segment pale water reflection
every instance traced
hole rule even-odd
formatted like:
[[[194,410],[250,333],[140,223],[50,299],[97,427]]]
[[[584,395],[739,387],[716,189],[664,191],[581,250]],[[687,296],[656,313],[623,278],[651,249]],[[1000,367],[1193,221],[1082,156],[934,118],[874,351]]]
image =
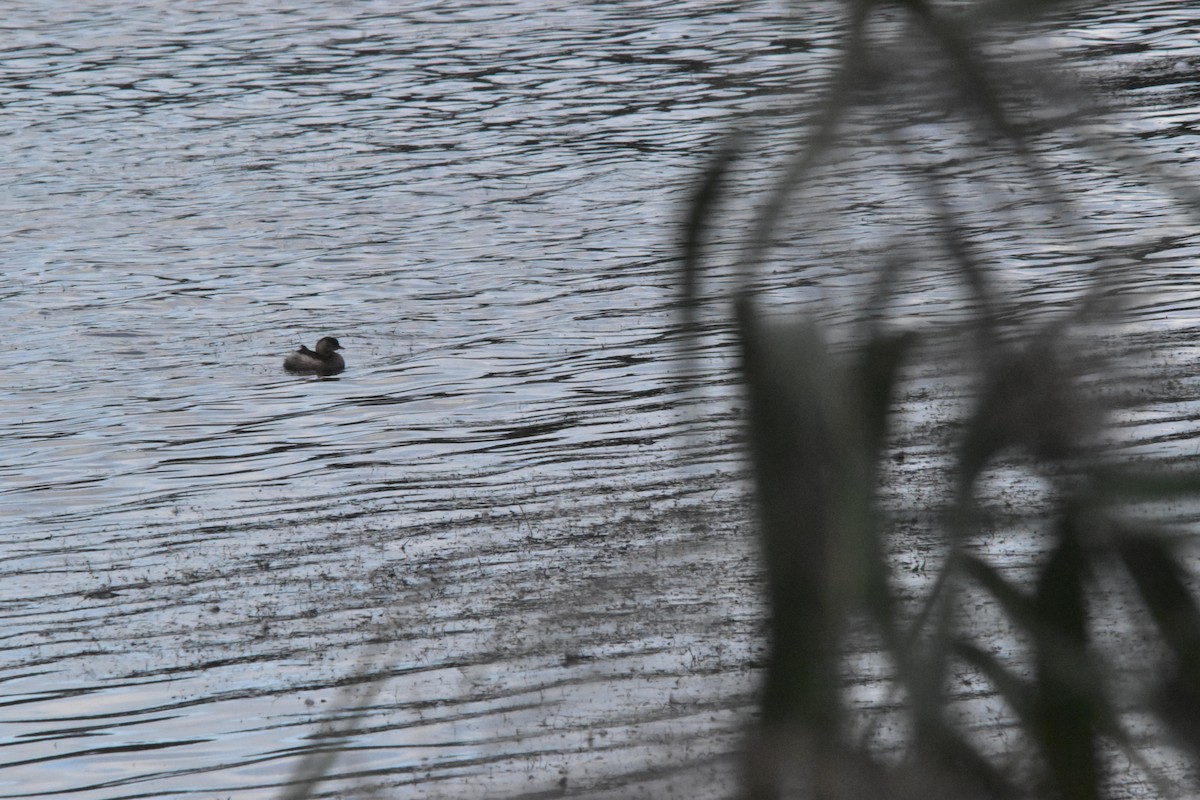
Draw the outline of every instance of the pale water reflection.
[[[673,339],[679,217],[701,159],[737,111],[786,113],[827,75],[840,3],[808,3],[799,19],[768,3],[646,2],[601,4],[229,4],[20,4],[9,9],[0,66],[4,244],[5,412],[0,423],[0,643],[7,655],[0,679],[0,797],[277,797],[301,753],[320,747],[327,715],[362,702],[366,717],[333,775],[336,792],[368,787],[418,797],[659,788],[691,797],[727,794],[734,778],[729,761],[751,702],[761,618],[736,448],[737,398],[719,379],[699,421],[679,388]],[[1110,41],[1141,42],[1152,11],[1169,20],[1173,5],[1145,2],[1129,18],[1072,32],[1067,43],[1093,68],[1151,86],[1135,99],[1156,153],[1190,165],[1189,108],[1156,58],[1134,59]],[[1147,242],[1142,321],[1152,328],[1195,325],[1194,242],[1176,230],[1134,237],[1114,222],[1113,243]],[[1022,265],[1027,243],[984,230],[1031,301],[1053,305],[1076,291],[1086,259],[1060,251]],[[349,368],[335,379],[293,378],[279,369],[285,353],[324,334],[340,338]],[[846,314],[824,294],[861,283],[834,257],[805,274],[779,273],[780,292],[817,290],[818,313]],[[918,276],[906,297],[915,318],[953,297],[935,275]],[[853,239],[864,252],[887,245],[887,234],[856,219]],[[728,329],[716,321],[707,363],[729,366]],[[905,187],[856,180],[880,175],[866,158],[842,191]],[[1095,201],[1120,216],[1125,202],[1108,193]],[[838,253],[844,229],[814,243]],[[1159,36],[1164,59],[1190,57]],[[732,233],[713,246],[726,254],[738,243]]]

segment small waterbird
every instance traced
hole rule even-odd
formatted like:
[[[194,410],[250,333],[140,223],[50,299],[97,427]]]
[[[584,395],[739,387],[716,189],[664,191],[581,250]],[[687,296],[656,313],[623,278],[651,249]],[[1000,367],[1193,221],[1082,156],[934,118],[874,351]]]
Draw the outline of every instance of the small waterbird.
[[[337,339],[332,337],[323,337],[316,343],[315,351],[303,346],[286,357],[283,364],[285,370],[292,373],[301,374],[333,375],[342,372],[346,366],[343,357],[334,351],[342,349]]]

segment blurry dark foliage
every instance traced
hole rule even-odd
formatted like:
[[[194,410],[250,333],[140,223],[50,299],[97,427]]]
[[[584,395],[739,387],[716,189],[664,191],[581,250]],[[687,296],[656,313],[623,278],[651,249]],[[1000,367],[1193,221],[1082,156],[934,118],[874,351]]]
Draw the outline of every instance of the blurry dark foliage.
[[[847,114],[865,104],[893,123],[899,97],[911,104],[937,98],[1021,169],[1045,206],[1067,221],[1076,213],[1040,155],[1035,132],[1081,125],[1091,112],[1083,91],[1066,109],[1059,102],[1066,80],[1025,76],[976,43],[992,27],[1067,4],[1029,1],[950,5],[906,0],[897,2],[850,2],[842,57],[797,146],[760,204],[747,240],[734,309],[741,346],[741,376],[748,407],[747,449],[756,489],[771,624],[759,722],[747,743],[745,795],[752,798],[1105,797],[1112,753],[1121,753],[1155,779],[1126,723],[1132,714],[1152,715],[1191,759],[1200,756],[1200,609],[1177,545],[1167,528],[1125,512],[1135,505],[1197,497],[1200,476],[1143,465],[1136,472],[1106,456],[1102,435],[1111,412],[1084,377],[1104,365],[1080,346],[1072,331],[1121,314],[1107,299],[1120,271],[1097,268],[1093,289],[1068,312],[1033,327],[1004,327],[1002,299],[956,210],[947,178],[915,160],[908,177],[924,196],[933,229],[972,305],[973,406],[957,431],[954,476],[944,520],[946,549],[931,590],[915,612],[899,608],[878,497],[898,375],[921,352],[915,337],[888,326],[887,302],[903,265],[883,264],[855,335],[836,348],[816,322],[767,320],[754,281],[780,220],[805,216],[799,190],[821,166],[837,159]],[[1000,459],[1022,458],[1052,483],[1046,554],[1032,579],[1017,580],[964,545],[984,525],[980,483]],[[849,717],[843,652],[852,621],[867,623],[891,666],[892,696],[904,703],[909,722],[901,753],[882,756],[852,734],[863,727]],[[1103,582],[1122,585],[1143,611],[1144,631],[1170,663],[1150,662],[1141,694],[1118,690],[1095,643],[1094,589]],[[684,332],[697,336],[706,235],[717,224],[737,166],[756,155],[748,138],[736,133],[713,159],[698,184],[685,229]],[[1020,725],[1022,752],[987,753],[951,714],[950,684],[957,664],[983,675]],[[930,86],[897,85],[905,78],[883,67],[871,29],[872,15],[900,11],[912,32],[931,61]],[[1027,649],[1027,662],[1012,663],[956,608],[966,588],[991,598]],[[1080,145],[1135,170],[1146,165],[1136,153],[1081,134]],[[1153,174],[1184,206],[1199,207],[1187,186],[1168,175]],[[894,123],[886,135],[901,152],[906,142]],[[1197,787],[1178,789],[1163,781],[1154,789],[1186,796]],[[1065,236],[1087,234],[1067,223]]]

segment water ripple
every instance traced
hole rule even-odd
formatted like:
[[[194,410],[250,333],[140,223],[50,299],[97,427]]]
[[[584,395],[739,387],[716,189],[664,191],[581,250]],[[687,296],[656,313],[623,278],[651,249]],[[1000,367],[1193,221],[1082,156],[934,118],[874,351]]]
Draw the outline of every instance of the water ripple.
[[[731,754],[750,705],[762,640],[756,562],[745,532],[736,387],[718,377],[701,402],[684,391],[673,337],[678,221],[701,157],[737,115],[753,110],[782,125],[827,77],[841,3],[810,4],[804,19],[785,18],[769,3],[631,1],[605,4],[267,3],[111,4],[79,0],[8,8],[0,65],[6,348],[17,360],[5,373],[6,412],[0,423],[1,586],[0,795],[276,797],[298,759],[342,738],[349,744],[331,779],[338,789],[462,795],[537,793],[661,781],[692,797],[731,794]],[[886,148],[863,140],[858,159],[826,174],[829,226],[795,227],[779,235],[815,257],[809,268],[770,264],[767,296],[835,321],[857,315],[863,269],[900,235],[932,230]],[[934,125],[910,130],[914,150],[985,194],[964,193],[964,218],[1014,298],[1011,319],[1062,308],[1086,289],[1096,254],[1069,249],[1018,170],[976,159],[962,132]],[[1147,188],[1081,162],[1076,145],[1059,143],[1062,174],[1078,182],[1097,250],[1121,251],[1138,267],[1133,312],[1150,329],[1197,323],[1193,233]],[[1124,121],[1174,164],[1196,158],[1178,71],[1191,69],[1187,38],[1155,34],[1143,13],[1177,14],[1169,3],[1104,11],[1145,48],[1129,50],[1082,27],[1066,39],[1111,86],[1137,87],[1155,112]],[[727,298],[747,214],[773,174],[756,161],[712,244],[711,292]],[[967,301],[935,264],[908,281],[896,308],[920,321],[960,313]],[[341,339],[350,368],[332,380],[282,374],[283,354],[328,333]],[[1146,443],[1187,443],[1197,415],[1189,405],[1135,421]],[[704,364],[727,376],[733,356],[728,321],[706,318]],[[360,727],[339,734],[326,726],[362,702]],[[787,137],[763,137],[767,161],[790,147]]]

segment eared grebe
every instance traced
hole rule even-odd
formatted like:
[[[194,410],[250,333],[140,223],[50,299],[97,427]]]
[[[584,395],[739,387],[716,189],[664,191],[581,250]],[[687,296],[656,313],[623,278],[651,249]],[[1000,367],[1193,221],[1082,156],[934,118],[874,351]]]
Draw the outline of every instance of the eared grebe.
[[[323,337],[316,344],[315,351],[303,346],[286,357],[283,364],[285,370],[292,373],[303,374],[332,375],[339,373],[345,369],[345,361],[336,351],[342,348],[337,339],[332,337]]]

